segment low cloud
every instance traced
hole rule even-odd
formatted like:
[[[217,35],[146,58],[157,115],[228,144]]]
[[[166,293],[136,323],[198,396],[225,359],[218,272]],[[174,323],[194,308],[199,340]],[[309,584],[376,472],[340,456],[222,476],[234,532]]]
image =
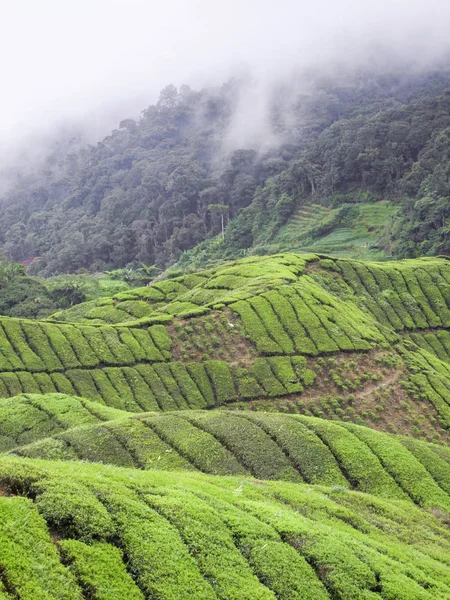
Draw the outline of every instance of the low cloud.
[[[307,0],[231,0],[221,3],[204,0],[168,0],[164,3],[148,0],[79,0],[73,3],[54,0],[3,0],[0,45],[2,60],[2,93],[0,97],[0,165],[26,166],[44,156],[48,147],[61,131],[74,129],[83,140],[96,141],[125,117],[137,117],[141,110],[156,100],[160,89],[169,83],[194,86],[217,85],[236,73],[247,72],[247,83],[242,89],[224,147],[265,148],[280,141],[279,134],[273,131],[270,120],[270,98],[279,82],[304,69],[328,71],[334,74],[360,64],[385,64],[387,68],[401,62],[417,69],[439,59],[448,51],[448,26],[450,22],[450,6],[446,0],[340,0]]]

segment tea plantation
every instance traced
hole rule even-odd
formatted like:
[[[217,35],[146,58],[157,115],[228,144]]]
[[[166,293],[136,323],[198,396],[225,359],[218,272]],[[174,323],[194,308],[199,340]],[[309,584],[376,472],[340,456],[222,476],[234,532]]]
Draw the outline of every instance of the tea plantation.
[[[268,257],[251,257],[204,271],[157,279],[149,286],[84,303],[40,321],[0,317],[0,599],[249,599],[450,599],[450,261],[442,257],[378,263],[310,254],[282,254]]]

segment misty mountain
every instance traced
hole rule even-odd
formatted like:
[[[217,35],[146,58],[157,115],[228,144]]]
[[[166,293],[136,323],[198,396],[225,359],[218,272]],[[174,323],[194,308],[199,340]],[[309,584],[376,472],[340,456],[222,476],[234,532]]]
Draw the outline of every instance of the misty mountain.
[[[419,72],[399,69],[388,72],[361,70],[350,72],[292,74],[291,78],[261,90],[250,80],[232,80],[220,87],[194,91],[187,86],[163,88],[158,102],[144,110],[139,120],[125,119],[112,133],[96,145],[62,144],[53,148],[51,154],[36,173],[17,175],[14,184],[2,195],[0,207],[0,249],[13,260],[22,261],[40,257],[30,269],[45,275],[86,269],[100,271],[136,263],[155,264],[162,269],[177,261],[183,253],[205,240],[224,234],[224,255],[235,256],[275,234],[299,207],[314,203],[333,207],[388,198],[400,206],[399,219],[391,232],[391,249],[398,255],[445,253],[450,250],[449,199],[450,74],[443,68]]]

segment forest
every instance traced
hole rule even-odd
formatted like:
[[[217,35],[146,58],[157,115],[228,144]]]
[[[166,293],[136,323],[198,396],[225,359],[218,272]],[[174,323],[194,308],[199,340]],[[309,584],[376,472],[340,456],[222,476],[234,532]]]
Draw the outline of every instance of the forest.
[[[210,259],[233,258],[259,252],[258,248],[276,238],[298,211],[313,205],[332,211],[332,217],[312,232],[319,239],[338,223],[350,223],[353,207],[387,200],[396,210],[383,225],[379,245],[388,256],[407,257],[448,253],[450,242],[449,164],[450,109],[450,73],[444,67],[417,71],[396,67],[387,72],[351,69],[335,75],[299,72],[291,80],[272,85],[268,101],[267,136],[273,141],[268,145],[238,147],[229,137],[242,98],[253,82],[236,78],[219,87],[195,91],[187,86],[163,88],[157,103],[144,110],[138,120],[126,119],[104,140],[81,149],[76,141],[50,153],[43,167],[17,178],[0,199],[0,249],[9,260],[31,263],[28,273],[49,276],[63,273],[100,272],[111,269],[149,265],[164,270],[199,245],[205,267]]]

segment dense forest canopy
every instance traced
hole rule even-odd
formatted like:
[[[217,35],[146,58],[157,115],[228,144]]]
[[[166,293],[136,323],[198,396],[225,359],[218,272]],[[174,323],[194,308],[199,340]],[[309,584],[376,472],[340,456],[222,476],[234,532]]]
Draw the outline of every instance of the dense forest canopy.
[[[234,256],[274,235],[299,207],[313,202],[332,207],[389,198],[400,205],[399,217],[391,232],[390,251],[401,256],[446,253],[450,250],[449,153],[450,121],[450,73],[444,68],[417,72],[399,68],[388,73],[365,70],[341,72],[331,75],[303,73],[275,85],[268,94],[267,143],[258,148],[241,142],[240,148],[230,136],[238,114],[242,122],[242,103],[253,82],[233,79],[220,88],[195,91],[184,85],[179,90],[171,85],[162,90],[158,103],[145,109],[138,120],[127,119],[98,145],[53,152],[39,172],[19,178],[3,195],[0,205],[0,248],[11,260],[22,261],[37,257],[29,272],[47,275],[84,270],[99,271],[144,263],[164,268],[178,260],[183,252],[210,238],[224,235],[224,253]]]

